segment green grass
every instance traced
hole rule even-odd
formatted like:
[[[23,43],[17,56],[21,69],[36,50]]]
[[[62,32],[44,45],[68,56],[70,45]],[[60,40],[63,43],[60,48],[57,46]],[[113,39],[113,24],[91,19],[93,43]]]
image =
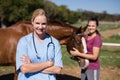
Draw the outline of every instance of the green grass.
[[[78,28],[82,26],[82,27],[86,26],[86,24],[80,23],[74,23],[76,24],[72,24],[72,26],[78,27]]]
[[[111,66],[120,68],[120,49],[113,49],[115,48],[110,49],[112,48],[102,47],[100,54],[99,61],[100,59],[101,66],[105,66],[103,67],[107,66]],[[62,46],[63,60],[63,64],[66,66],[78,66],[78,64],[75,60],[71,59],[71,56],[67,51],[65,46]]]
[[[112,37],[105,39],[107,38],[102,38],[103,42],[108,42],[112,43],[110,42],[115,43],[120,43],[120,35],[113,35],[115,36],[110,36]]]
[[[99,26],[99,30],[102,31],[104,31],[110,29],[115,29],[120,28],[120,25],[112,24],[100,24]],[[83,26],[83,27],[87,25],[83,23],[77,23],[73,24],[70,24],[76,27],[78,27]]]
[[[78,65],[76,61],[71,58],[72,57],[67,51],[66,46],[62,46],[62,51],[63,55],[62,53],[63,57],[63,64],[67,66],[77,66]]]
[[[12,66],[0,66],[0,75],[1,75],[9,73],[13,73],[14,71],[14,67]]]
[[[107,24],[100,24],[99,27],[100,31],[104,31],[110,29],[108,30],[112,29],[115,29],[120,28],[120,25]]]
[[[100,57],[101,58],[99,58],[102,66],[110,66],[119,67],[120,69],[120,49],[116,49],[112,48],[113,49],[104,47],[101,49]]]

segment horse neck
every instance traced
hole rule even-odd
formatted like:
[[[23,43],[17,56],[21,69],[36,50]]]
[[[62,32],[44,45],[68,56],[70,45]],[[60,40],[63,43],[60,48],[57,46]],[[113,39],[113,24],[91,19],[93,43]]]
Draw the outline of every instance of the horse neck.
[[[47,33],[53,36],[59,40],[62,40],[70,37],[71,35],[72,37],[72,34],[75,29],[75,28],[70,27],[66,27],[53,25],[48,25],[47,29],[46,30]]]
[[[9,27],[9,29],[15,30],[15,31],[23,34],[27,34],[33,31],[32,26],[30,23],[23,22],[20,22],[16,23],[16,24]]]

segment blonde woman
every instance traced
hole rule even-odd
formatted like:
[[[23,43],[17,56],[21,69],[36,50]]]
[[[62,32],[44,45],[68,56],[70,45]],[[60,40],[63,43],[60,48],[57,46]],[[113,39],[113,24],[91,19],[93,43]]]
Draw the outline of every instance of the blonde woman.
[[[25,36],[20,39],[17,46],[16,57],[16,70],[18,73],[18,80],[56,80],[55,74],[59,74],[63,66],[62,60],[61,47],[58,40],[57,40],[53,37],[47,34],[46,35],[47,21],[47,16],[46,12],[42,9],[38,9],[33,12],[33,13],[31,21],[32,25],[32,26],[34,30],[33,32]]]

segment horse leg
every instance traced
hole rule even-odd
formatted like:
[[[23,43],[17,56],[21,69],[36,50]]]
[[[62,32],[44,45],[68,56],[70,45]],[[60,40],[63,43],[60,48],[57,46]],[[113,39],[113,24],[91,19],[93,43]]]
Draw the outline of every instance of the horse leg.
[[[17,73],[16,68],[15,66],[14,78],[14,80],[17,80],[18,76],[18,71]]]

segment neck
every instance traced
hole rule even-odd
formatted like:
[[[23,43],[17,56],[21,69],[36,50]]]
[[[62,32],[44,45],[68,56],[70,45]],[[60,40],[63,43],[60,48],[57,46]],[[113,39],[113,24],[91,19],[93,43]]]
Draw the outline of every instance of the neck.
[[[45,33],[39,34],[38,35],[35,31],[34,34],[39,40],[44,40],[46,35]]]
[[[96,32],[92,32],[94,33],[90,33],[87,35],[92,36],[96,35]]]

